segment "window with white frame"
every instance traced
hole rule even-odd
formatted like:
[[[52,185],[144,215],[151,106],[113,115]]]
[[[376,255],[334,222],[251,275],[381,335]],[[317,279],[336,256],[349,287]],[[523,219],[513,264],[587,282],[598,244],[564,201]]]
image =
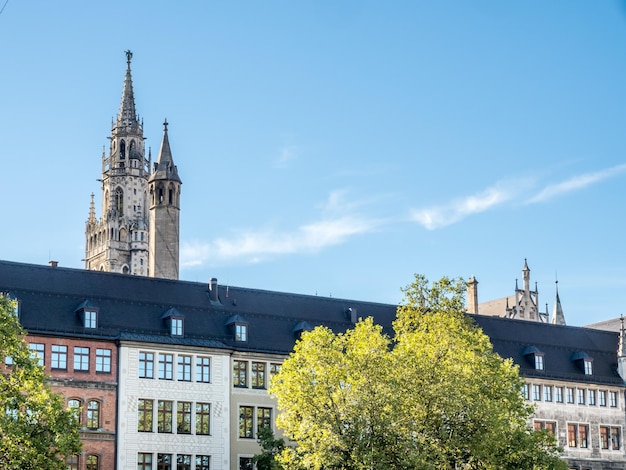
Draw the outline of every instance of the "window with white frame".
[[[598,391],[599,405],[605,407],[607,404],[607,391],[603,390]]]
[[[569,404],[573,404],[574,402],[574,389],[570,387],[567,387],[566,390],[566,402]]]
[[[89,348],[83,347],[74,347],[74,371],[89,371]]]
[[[178,358],[178,368],[177,377],[178,381],[191,381],[191,368],[192,360],[191,356],[179,355]]]
[[[541,399],[541,386],[536,384],[533,384],[532,386],[533,400],[536,401],[540,401]]]
[[[45,345],[38,343],[29,343],[30,357],[37,359],[39,365],[42,366],[44,365],[45,351]]]
[[[162,380],[173,380],[173,354],[159,353],[158,356],[158,378]]]
[[[593,373],[593,362],[591,359],[587,358],[588,359],[584,359],[584,371],[585,375],[592,375]]]
[[[210,357],[196,356],[196,382],[210,383]]]
[[[51,345],[51,369],[67,370],[67,346],[61,345]]]
[[[171,320],[171,335],[174,336],[182,336],[183,334],[183,320],[182,318],[178,318],[172,317]]]
[[[563,387],[555,387],[554,392],[555,390],[555,402],[559,403],[563,403]]]
[[[577,389],[577,403],[580,405],[584,405],[585,403],[585,390],[583,389]]]
[[[544,401],[549,402],[553,401],[552,400],[552,387],[547,385],[545,385],[543,386],[544,394]]]
[[[111,373],[111,349],[96,349],[96,372],[105,373]]]
[[[97,312],[94,310],[84,310],[83,315],[84,313],[84,327],[92,329],[97,327]]]
[[[588,405],[593,406],[597,405],[596,404],[596,391],[594,390],[588,390],[587,393],[587,401]]]
[[[617,392],[613,391],[610,391],[609,394],[609,401],[610,407],[616,407],[618,406],[617,397]]]

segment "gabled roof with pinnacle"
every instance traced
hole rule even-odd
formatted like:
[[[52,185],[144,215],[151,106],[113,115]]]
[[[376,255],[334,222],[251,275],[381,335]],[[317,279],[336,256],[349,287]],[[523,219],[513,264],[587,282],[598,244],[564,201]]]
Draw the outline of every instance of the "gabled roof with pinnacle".
[[[163,136],[159,153],[154,172],[149,179],[150,182],[157,180],[177,181],[177,182],[182,183],[178,174],[176,165],[174,164],[169,142],[168,133],[168,124],[167,119],[165,119]]]
[[[131,126],[137,123],[133,88],[130,64],[133,55],[131,50],[125,51],[127,59],[127,66],[123,89],[120,108],[117,119],[117,126],[126,127]]]

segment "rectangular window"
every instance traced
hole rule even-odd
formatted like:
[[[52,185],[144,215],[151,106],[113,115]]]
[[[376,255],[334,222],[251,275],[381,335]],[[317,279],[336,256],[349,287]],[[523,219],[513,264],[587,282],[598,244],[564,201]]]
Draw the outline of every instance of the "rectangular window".
[[[584,373],[587,375],[591,375],[593,374],[593,370],[592,365],[593,364],[592,360],[588,359],[585,359],[584,362]]]
[[[254,438],[253,429],[253,418],[254,408],[250,406],[239,406],[239,438]]]
[[[30,354],[31,358],[35,358],[38,360],[38,364],[41,366],[45,365],[44,364],[45,350],[45,346],[44,344],[34,343],[30,343],[29,346]]]
[[[96,372],[105,373],[111,373],[111,349],[96,349]]]
[[[233,362],[233,387],[247,387],[247,361],[237,361],[237,360]]]
[[[241,342],[246,342],[247,340],[247,331],[248,325],[244,324],[236,324],[235,327],[235,340]]]
[[[568,424],[568,446],[571,447],[577,447],[577,436],[578,434],[577,429],[577,425],[573,424]]]
[[[547,430],[550,434],[555,435],[556,431],[556,422],[552,421],[545,421],[537,420],[535,421],[534,422],[534,426],[535,430],[543,430],[543,429]]]
[[[178,355],[178,370],[177,377],[178,381],[191,381],[191,362],[192,358],[190,356]]]
[[[89,348],[83,347],[74,347],[74,371],[89,371]]]
[[[210,435],[210,403],[196,403],[196,435]]]
[[[206,455],[196,455],[195,462],[195,470],[210,470],[210,456]]]
[[[196,381],[199,382],[210,383],[210,357],[202,357],[198,356],[200,357],[196,357]]]
[[[594,390],[588,390],[587,393],[587,401],[588,405],[595,406],[596,404],[596,391]]]
[[[177,433],[182,434],[191,434],[191,414],[192,406],[191,402],[177,402]]]
[[[157,456],[157,470],[172,470],[172,454],[164,454],[158,453]]]
[[[558,403],[563,403],[563,387],[555,387],[555,401]]]
[[[607,404],[607,391],[602,391],[602,390],[598,392],[599,402],[599,406],[606,406]]]
[[[529,400],[530,398],[530,388],[529,384],[525,383],[522,387],[522,394],[524,398],[524,399]]]
[[[172,425],[173,401],[158,400],[158,410],[157,414],[158,418],[158,433],[172,433]]]
[[[620,436],[621,432],[619,427],[604,426],[600,426],[600,440],[601,448],[607,450],[605,449],[620,450]]]
[[[192,456],[187,454],[178,454],[177,457],[177,465],[176,469],[179,470],[191,470],[191,460]]]
[[[172,318],[171,321],[171,335],[174,336],[182,336],[183,334],[183,319],[177,318]]]
[[[261,389],[265,389],[265,378],[266,364],[261,362],[252,362],[251,367],[251,384],[252,388]]]
[[[620,428],[618,427],[611,427],[610,432],[611,442],[611,446],[612,450],[619,450],[620,448]]]
[[[137,461],[138,461],[137,469],[140,470],[152,470],[152,459],[153,457],[151,453],[138,453],[138,457]]]
[[[588,429],[589,431],[588,425],[580,424],[578,425],[579,435],[579,446],[582,448],[587,448],[588,446]]]
[[[138,432],[153,432],[153,400],[149,399],[138,399]]]
[[[68,409],[72,410],[73,413],[76,418],[77,422],[80,423],[82,422],[81,417],[81,401],[76,399],[72,399],[68,400]]]
[[[544,390],[544,401],[549,402],[553,401],[552,400],[552,387],[550,386],[545,386],[545,384],[543,388]]]
[[[535,360],[535,369],[538,370],[543,370],[544,368],[544,356],[540,354],[537,354],[534,356]]]
[[[567,387],[566,390],[566,400],[568,404],[573,404],[574,402],[574,389],[569,387]]]
[[[584,405],[585,403],[585,390],[583,389],[577,389],[577,403],[580,405]]]
[[[67,370],[67,346],[55,345],[51,345],[51,369]]]
[[[173,380],[173,355],[171,354],[160,353],[158,356],[159,360],[158,367],[158,378],[164,380]]]
[[[78,470],[78,455],[72,455],[67,457],[66,461],[66,465],[68,470]]]
[[[84,313],[84,327],[87,328],[96,328],[97,326],[97,315],[96,311],[90,310],[85,310]]]
[[[281,368],[281,364],[275,363],[270,363],[269,367],[270,381],[271,379],[271,378],[279,373]]]
[[[253,462],[252,457],[240,457],[239,460],[239,470],[253,470]]]
[[[541,399],[541,389],[540,385],[533,384],[532,386],[533,398],[534,401],[540,401]]]
[[[609,393],[609,403],[610,407],[617,407],[617,392],[611,391]]]
[[[154,378],[154,354],[149,352],[143,352],[139,351],[139,378]]]
[[[257,432],[264,427],[271,427],[271,418],[272,412],[271,408],[258,407],[257,410]]]

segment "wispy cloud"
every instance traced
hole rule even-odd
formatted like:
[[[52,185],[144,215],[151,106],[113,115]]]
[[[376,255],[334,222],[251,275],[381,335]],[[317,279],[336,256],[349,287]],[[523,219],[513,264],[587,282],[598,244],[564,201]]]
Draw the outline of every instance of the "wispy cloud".
[[[447,204],[428,208],[418,209],[411,210],[411,220],[420,224],[429,230],[433,230],[453,224],[473,214],[484,212],[500,205],[512,199],[518,192],[518,185],[499,183],[494,186],[487,189],[477,194],[455,200]]]
[[[580,190],[614,176],[616,176],[626,171],[626,164],[622,164],[596,172],[579,175],[559,183],[547,185],[538,193],[526,201],[529,204],[544,202],[564,194],[575,191]]]
[[[181,247],[181,267],[201,266],[208,261],[215,262],[237,261],[247,263],[260,262],[275,256],[302,253],[317,253],[325,248],[347,242],[350,238],[376,230],[383,222],[377,219],[373,219],[346,212],[352,205],[344,200],[344,191],[335,191],[322,206],[332,212],[333,216],[324,216],[318,220],[298,227],[290,231],[266,230],[254,230],[240,231],[230,238],[221,237],[209,242],[184,242]]]
[[[291,165],[293,161],[297,159],[299,154],[299,150],[297,146],[293,145],[287,145],[280,149],[278,157],[274,161],[274,168],[286,168]]]

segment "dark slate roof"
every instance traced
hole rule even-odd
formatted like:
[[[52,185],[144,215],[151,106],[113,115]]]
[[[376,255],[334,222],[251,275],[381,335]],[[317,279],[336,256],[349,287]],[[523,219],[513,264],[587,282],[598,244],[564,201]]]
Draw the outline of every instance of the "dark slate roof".
[[[10,292],[20,300],[20,321],[30,333],[76,336],[96,336],[112,339],[129,339],[173,343],[163,314],[174,308],[179,316],[184,317],[184,337],[174,341],[180,344],[197,344],[201,340],[210,340],[230,349],[286,354],[292,351],[296,338],[293,327],[305,321],[313,327],[324,324],[335,332],[344,331],[352,326],[347,308],[356,309],[359,317],[372,316],[391,334],[391,323],[395,317],[396,306],[386,304],[274,292],[254,289],[218,286],[219,302],[210,302],[208,284],[134,276],[111,273],[0,261],[0,292]],[[86,303],[98,307],[98,327],[96,331],[84,329],[76,312],[77,307]],[[248,325],[248,342],[236,342],[228,325],[233,318],[243,318]]]
[[[519,365],[521,375],[531,378],[544,378],[589,383],[622,385],[624,383],[617,373],[618,333],[586,328],[542,323],[479,315],[470,315],[490,338],[495,351],[504,358],[510,358]],[[576,359],[585,357],[585,354],[593,360],[593,375],[585,375],[581,364]],[[544,370],[535,370],[532,352],[537,350],[544,354]]]
[[[218,287],[219,302],[211,302],[209,295],[208,284],[0,261],[0,292],[9,292],[20,300],[20,321],[30,333],[171,344],[180,344],[236,350],[287,354],[292,351],[297,336],[304,330],[324,325],[336,332],[344,331],[352,326],[349,309],[356,310],[358,318],[372,316],[391,336],[396,310],[395,305],[222,286]],[[606,384],[623,384],[616,372],[618,334],[614,332],[493,317],[472,315],[475,321],[491,339],[495,351],[505,358],[512,358],[524,376]],[[80,305],[96,306],[98,310],[98,328],[91,330],[84,328],[76,311]],[[174,311],[184,319],[184,336],[171,337],[165,317]],[[235,342],[231,323],[242,320],[248,325],[248,342]],[[586,353],[593,361],[593,376],[587,376],[574,358],[580,353]],[[529,350],[544,353],[545,371],[536,371]]]

